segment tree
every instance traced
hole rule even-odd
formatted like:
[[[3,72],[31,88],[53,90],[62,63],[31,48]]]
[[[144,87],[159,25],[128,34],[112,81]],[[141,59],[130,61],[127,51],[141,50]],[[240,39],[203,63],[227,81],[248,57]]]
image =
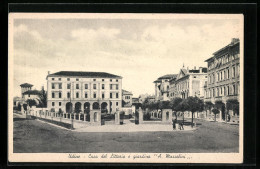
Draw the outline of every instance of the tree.
[[[122,107],[124,107],[126,103],[123,99],[122,102]]]
[[[221,112],[217,109],[215,108],[213,109],[212,110],[213,114],[214,112],[215,118],[215,122],[216,120],[216,115],[220,113]]]
[[[165,109],[170,109],[171,108],[170,103],[170,101],[161,101],[159,104],[159,109],[162,109],[160,110]]]
[[[211,112],[211,110],[214,105],[212,102],[205,102],[204,108],[207,110],[208,110]],[[207,111],[206,112],[206,117],[207,115]]]
[[[22,104],[18,103],[18,111],[21,111],[21,105]]]
[[[191,127],[192,126],[193,128],[193,118],[194,112],[201,110],[201,104],[202,104],[200,99],[197,97],[196,96],[194,97],[190,96],[192,97],[188,97],[187,100],[188,107],[188,111],[191,111],[192,115]]]
[[[214,107],[219,110],[220,110],[224,113],[225,113],[225,119],[228,119],[226,117],[226,113],[224,112],[222,111],[225,111],[224,106],[225,108],[225,104],[221,101],[216,101]],[[223,119],[222,118],[223,116],[219,118]]]
[[[47,107],[47,93],[44,89],[43,87],[42,90],[40,92],[38,100],[39,102],[38,106],[42,108]]]
[[[227,99],[226,107],[227,111],[232,110],[233,110],[234,113],[239,114],[239,103],[236,99],[232,100],[234,99],[230,100],[232,99],[228,100]]]
[[[26,101],[27,103],[30,107],[38,105],[37,104],[37,102],[33,99],[27,99]]]
[[[180,112],[181,110],[183,117],[183,124],[184,122],[184,112],[188,110],[188,106],[187,99],[183,99],[185,100],[181,100],[183,101],[179,103],[178,108]]]
[[[176,119],[177,121],[177,115],[178,111],[181,111],[180,106],[180,104],[183,100],[181,98],[177,97],[178,98],[175,98],[170,101],[170,105],[171,109],[175,112]]]

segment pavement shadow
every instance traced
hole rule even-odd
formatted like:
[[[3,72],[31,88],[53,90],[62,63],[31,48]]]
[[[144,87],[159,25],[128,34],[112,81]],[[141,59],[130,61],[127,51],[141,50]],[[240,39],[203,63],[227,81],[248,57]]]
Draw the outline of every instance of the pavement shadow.
[[[13,121],[18,121],[31,120],[35,120],[33,119],[21,118],[13,118]]]

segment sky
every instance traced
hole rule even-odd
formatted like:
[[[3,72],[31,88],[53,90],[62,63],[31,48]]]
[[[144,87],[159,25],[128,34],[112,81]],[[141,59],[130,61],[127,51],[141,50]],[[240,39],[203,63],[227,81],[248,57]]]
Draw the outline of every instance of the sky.
[[[238,19],[205,19],[195,17],[180,19],[176,18],[172,19],[132,19],[106,19],[102,18],[58,19],[33,19],[24,18],[14,19],[13,24],[13,46],[14,96],[21,96],[20,84],[25,83],[30,83],[34,85],[32,88],[40,90],[42,85],[46,88],[46,77],[49,71],[53,73],[60,71],[89,71],[106,72],[121,76],[123,77],[122,85],[124,89],[132,92],[135,98],[141,94],[154,94],[154,86],[153,81],[159,77],[166,74],[178,74],[183,65],[190,68],[198,67],[207,67],[205,60],[211,57],[214,52],[230,43],[232,38],[238,38],[241,32]]]

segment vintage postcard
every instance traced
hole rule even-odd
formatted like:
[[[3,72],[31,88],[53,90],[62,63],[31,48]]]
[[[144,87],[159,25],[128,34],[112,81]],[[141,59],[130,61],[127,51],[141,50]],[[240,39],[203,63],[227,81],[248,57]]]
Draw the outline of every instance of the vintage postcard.
[[[243,104],[244,18],[242,14],[169,14],[69,13],[9,13],[8,40],[8,156],[9,162],[22,162],[115,163],[243,163]]]

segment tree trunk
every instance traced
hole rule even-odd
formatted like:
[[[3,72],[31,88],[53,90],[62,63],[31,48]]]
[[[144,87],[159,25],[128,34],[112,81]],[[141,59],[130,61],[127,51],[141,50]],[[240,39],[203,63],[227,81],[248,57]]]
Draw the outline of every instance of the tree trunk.
[[[184,111],[183,113],[183,124],[184,122]]]

